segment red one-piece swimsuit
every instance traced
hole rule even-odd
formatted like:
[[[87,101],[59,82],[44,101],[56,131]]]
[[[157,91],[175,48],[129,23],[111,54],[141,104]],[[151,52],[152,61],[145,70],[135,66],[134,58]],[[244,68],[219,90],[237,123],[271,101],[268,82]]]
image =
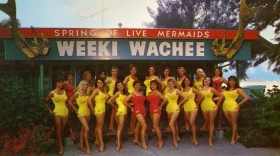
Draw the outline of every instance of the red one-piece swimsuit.
[[[134,105],[133,109],[134,111],[133,110],[134,115],[140,114],[144,115],[146,114],[146,110],[144,105],[145,97],[144,95],[140,95],[138,96],[134,94],[132,95],[134,95],[131,100]]]
[[[156,95],[154,94],[150,94],[152,95],[149,95],[146,97],[149,103],[150,109],[150,113],[151,115],[155,113],[156,114],[161,114],[161,112],[159,108],[159,103],[161,99]]]
[[[214,88],[219,92],[221,92],[222,91],[221,86],[223,82],[222,83],[222,78],[215,80],[213,80],[213,84],[217,87]]]
[[[73,90],[74,92],[75,86],[73,85],[66,85],[65,84],[64,89],[69,100],[70,98],[74,93]]]

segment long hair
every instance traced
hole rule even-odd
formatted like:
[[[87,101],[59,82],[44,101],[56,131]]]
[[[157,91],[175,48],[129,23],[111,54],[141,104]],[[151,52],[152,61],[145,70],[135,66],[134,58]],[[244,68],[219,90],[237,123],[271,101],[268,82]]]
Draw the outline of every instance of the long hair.
[[[98,78],[96,79],[94,84],[95,88],[97,88],[97,84],[98,80],[102,81],[103,83],[103,88],[105,85],[105,83],[103,79],[102,78]]]
[[[89,85],[85,80],[82,80],[80,83],[81,86],[79,87],[78,88],[78,92],[81,93],[82,93],[82,86],[84,84],[86,84],[88,89]],[[88,95],[89,95],[87,91],[87,89],[85,91],[87,96]]]
[[[238,83],[238,80],[236,76],[230,76],[228,79],[227,88],[226,86],[225,90],[229,91],[230,87],[229,82],[230,80],[234,80],[235,82],[235,84],[234,89],[239,88],[241,88]]]
[[[187,77],[183,79],[181,84],[182,88],[185,88],[186,86],[185,81],[187,78],[190,82],[189,86],[192,87],[193,87],[193,79],[189,78],[191,77]]]
[[[215,71],[218,70],[220,71],[220,75],[218,76],[223,77],[223,72],[221,67],[216,67],[214,71],[214,75],[215,75]]]
[[[203,79],[203,83],[202,81],[204,87],[204,81],[207,77],[208,78],[210,79],[210,83],[209,86],[212,87],[213,87],[213,81],[211,77],[207,76]]]
[[[123,92],[126,96],[128,93],[128,92],[123,82],[118,80],[115,82],[115,87],[113,93],[114,94],[118,92],[117,84],[118,85],[120,82],[124,87]]]

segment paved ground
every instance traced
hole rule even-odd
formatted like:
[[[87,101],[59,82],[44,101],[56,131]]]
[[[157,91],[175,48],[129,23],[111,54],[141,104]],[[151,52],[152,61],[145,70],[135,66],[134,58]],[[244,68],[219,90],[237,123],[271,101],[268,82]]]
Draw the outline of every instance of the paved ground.
[[[212,156],[264,156],[262,155],[269,156],[273,156],[280,155],[280,149],[256,148],[249,149],[238,143],[234,145],[230,145],[228,139],[215,139],[214,146],[210,148],[207,143],[207,137],[201,135],[199,139],[199,146],[194,146],[190,143],[190,139],[191,141],[190,135],[181,136],[181,140],[179,143],[179,147],[175,148],[172,144],[172,138],[171,134],[164,134],[164,147],[161,149],[159,149],[154,145],[157,141],[155,136],[149,137],[148,142],[149,150],[143,150],[140,146],[136,145],[132,142],[133,136],[128,136],[122,140],[124,144],[122,149],[118,152],[115,151],[115,136],[105,136],[105,145],[106,147],[104,152],[99,152],[97,147],[91,144],[91,148],[92,152],[90,155],[101,156],[105,156],[109,155],[116,156],[150,156],[194,156],[192,155],[201,156],[205,156],[203,155]],[[88,155],[84,153],[84,152],[77,148],[77,144],[69,145],[65,146],[64,156],[79,156]],[[50,156],[52,155],[57,155],[53,153],[46,154]]]

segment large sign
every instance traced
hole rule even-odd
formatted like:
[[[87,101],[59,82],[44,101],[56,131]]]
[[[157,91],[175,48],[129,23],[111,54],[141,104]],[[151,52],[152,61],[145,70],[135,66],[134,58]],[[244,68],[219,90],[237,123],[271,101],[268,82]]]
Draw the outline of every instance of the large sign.
[[[139,39],[118,39],[106,38],[102,39],[98,38],[78,38],[74,39],[60,38],[55,39],[49,39],[50,46],[51,48],[48,53],[31,59],[17,47],[12,39],[5,39],[5,54],[6,60],[226,60],[226,58],[215,56],[211,49],[213,40],[174,39]],[[251,45],[250,41],[245,41],[237,54],[231,59],[236,60],[246,60],[250,59]],[[32,39],[27,39],[27,43],[32,43]]]
[[[201,29],[167,29],[163,28],[159,29],[150,29],[128,28],[100,28],[96,29],[88,28],[34,28],[37,33],[36,37],[41,37],[40,34],[43,33],[45,37],[50,38],[143,38],[147,39],[151,38],[162,39],[205,39],[222,39],[225,34],[225,38],[230,40],[234,38],[238,31],[236,30],[219,30],[211,29],[213,30]],[[258,39],[258,31],[244,31],[244,40],[254,40]],[[34,34],[31,28],[19,28],[19,32],[26,38],[33,38]],[[7,28],[2,28],[4,29],[0,29],[0,38],[12,38],[11,29]]]

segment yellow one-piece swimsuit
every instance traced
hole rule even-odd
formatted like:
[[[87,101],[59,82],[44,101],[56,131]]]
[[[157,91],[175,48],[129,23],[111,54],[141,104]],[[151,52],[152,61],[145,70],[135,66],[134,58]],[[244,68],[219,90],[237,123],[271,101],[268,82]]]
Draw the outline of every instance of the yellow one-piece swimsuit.
[[[117,99],[116,97],[116,102],[118,106],[117,113],[116,112],[117,116],[121,114],[125,115],[126,113],[127,115],[127,108],[123,103],[124,100],[127,96],[120,93],[118,93],[119,95]]]
[[[76,102],[77,102],[79,108],[78,109],[78,117],[83,116],[89,116],[90,114],[90,110],[88,105],[88,101],[89,97],[88,95],[84,96],[83,97],[80,93],[78,98],[76,98]]]
[[[170,93],[168,93],[168,90],[165,95],[165,96],[168,101],[168,103],[166,107],[166,110],[168,113],[179,112],[179,108],[177,102],[179,96],[176,94],[176,90],[175,88],[174,92]]]
[[[184,111],[187,112],[194,111],[192,110],[197,110],[197,107],[195,101],[195,93],[192,92],[192,87],[189,91],[185,92],[182,93],[185,94],[188,98],[188,100],[184,103],[183,108],[184,106]]]
[[[194,84],[193,84],[196,89],[201,90],[203,86],[203,82],[201,81],[195,81]]]
[[[105,104],[106,100],[108,97],[108,95],[98,90],[98,95],[95,96],[95,108],[94,106],[95,114],[94,112],[95,116],[97,114],[104,113],[105,111]]]
[[[134,90],[133,84],[135,80],[133,79],[129,76],[129,81],[127,83],[127,89],[129,93],[132,93]]]
[[[213,100],[213,94],[210,89],[210,87],[208,90],[204,91],[200,91],[204,96],[205,97],[201,104],[202,111],[209,111],[217,109],[217,107]]]
[[[223,111],[236,111],[238,110],[238,106],[236,100],[238,98],[239,94],[237,93],[237,89],[229,91],[223,90],[223,92],[222,93],[225,99],[223,103]]]
[[[154,80],[155,77],[151,78],[153,79],[148,79],[146,78],[145,82],[144,80],[144,84],[146,87],[146,96],[149,95],[150,91],[151,93],[150,85],[150,81]]]
[[[115,87],[115,83],[116,81],[111,78],[108,78],[112,81],[109,83],[108,84],[109,91],[108,92],[109,96],[113,97],[111,96],[113,96],[113,92]]]
[[[63,93],[60,95],[58,94],[53,91],[52,91],[54,95],[51,99],[55,106],[54,110],[53,111],[54,115],[61,116],[61,117],[65,117],[67,116],[69,112],[68,111],[68,107],[67,109],[66,104],[67,98],[66,93],[64,90]]]
[[[166,91],[170,89],[169,88],[167,84],[167,80],[163,80],[162,82],[165,86],[165,90],[163,91],[163,95],[165,95]]]

